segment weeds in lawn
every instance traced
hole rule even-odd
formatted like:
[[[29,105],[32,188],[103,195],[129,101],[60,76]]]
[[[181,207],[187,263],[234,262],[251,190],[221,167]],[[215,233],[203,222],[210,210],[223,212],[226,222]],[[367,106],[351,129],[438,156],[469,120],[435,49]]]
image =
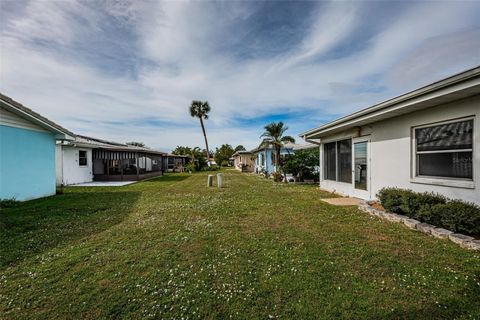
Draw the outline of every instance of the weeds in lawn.
[[[322,202],[320,197],[331,197],[314,186],[284,185],[280,187],[272,181],[230,171],[224,172],[230,187],[222,189],[204,187],[207,173],[175,174],[119,188],[65,188],[62,196],[26,202],[12,208],[2,209],[0,218],[0,319],[35,318],[126,318],[199,319],[334,318],[377,319],[400,318],[445,318],[472,319],[480,317],[480,253],[462,249],[447,241],[439,240],[369,216],[352,207],[334,207]]]

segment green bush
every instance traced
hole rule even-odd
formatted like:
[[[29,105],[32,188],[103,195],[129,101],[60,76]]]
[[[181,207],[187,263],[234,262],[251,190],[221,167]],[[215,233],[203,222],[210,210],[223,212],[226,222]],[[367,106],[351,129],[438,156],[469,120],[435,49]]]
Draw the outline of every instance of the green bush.
[[[480,206],[458,200],[453,200],[443,204],[438,204],[431,207],[432,216],[439,217],[439,225],[454,232],[475,235],[480,235]]]
[[[15,199],[16,198],[11,198],[9,199],[0,199],[0,208],[9,208],[14,207],[20,203],[20,202]]]
[[[394,213],[404,214],[401,208],[402,204],[403,196],[406,190],[395,188],[382,188],[377,195],[380,202],[385,209]]]
[[[185,168],[186,171],[190,172],[194,172],[196,171],[196,167],[194,163],[192,162],[191,162],[187,164]]]
[[[430,207],[439,204],[445,204],[447,199],[443,196],[433,193],[426,192],[424,193],[417,193],[410,190],[406,190],[402,195],[402,203],[400,206],[400,208],[404,214],[410,217],[414,218],[418,218],[418,214],[420,210],[424,207]]]
[[[409,217],[424,222],[456,232],[476,235],[480,235],[480,207],[472,203],[468,203],[460,200],[450,200],[443,196],[430,192],[418,193],[407,189],[391,188],[382,188],[377,195],[377,196],[383,207],[388,211],[399,214],[403,214]]]

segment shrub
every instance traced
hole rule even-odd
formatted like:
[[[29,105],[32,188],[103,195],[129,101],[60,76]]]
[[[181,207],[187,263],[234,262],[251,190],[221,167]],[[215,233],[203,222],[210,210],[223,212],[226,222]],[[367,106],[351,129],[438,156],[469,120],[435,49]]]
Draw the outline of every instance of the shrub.
[[[377,195],[380,202],[385,209],[391,212],[405,215],[436,226],[445,228],[454,232],[458,232],[475,235],[480,235],[480,206],[459,200],[450,200],[445,197],[438,194],[427,192],[423,193],[419,193],[404,189],[394,188],[382,188]]]
[[[402,214],[404,213],[401,208],[402,204],[403,195],[406,190],[395,188],[382,188],[377,195],[380,202],[385,209],[394,213]]]
[[[414,218],[418,218],[419,211],[424,207],[430,207],[439,204],[446,204],[446,198],[438,194],[426,192],[424,193],[417,193],[410,190],[405,190],[402,194],[402,203],[400,206],[400,208],[404,214],[410,217]],[[422,210],[423,212],[426,210]]]
[[[190,172],[194,172],[196,171],[196,167],[194,163],[192,162],[191,162],[187,164],[185,168],[186,171]]]
[[[431,215],[440,219],[439,225],[451,231],[456,232],[474,235],[480,235],[480,206],[458,200],[453,200],[443,204],[438,204],[431,207]]]
[[[15,206],[21,203],[14,198],[9,198],[11,199],[0,199],[0,208],[10,208]]]

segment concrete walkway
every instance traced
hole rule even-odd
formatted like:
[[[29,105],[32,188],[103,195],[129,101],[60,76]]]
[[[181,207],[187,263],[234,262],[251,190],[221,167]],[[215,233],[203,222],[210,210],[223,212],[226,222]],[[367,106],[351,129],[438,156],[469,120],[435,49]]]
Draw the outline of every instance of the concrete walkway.
[[[76,187],[116,187],[123,186],[135,183],[136,181],[96,181],[92,182],[88,182],[79,184],[71,185],[69,186]]]
[[[349,197],[339,197],[337,198],[330,198],[320,199],[323,201],[330,204],[337,206],[357,206],[360,204],[361,200],[361,199]]]

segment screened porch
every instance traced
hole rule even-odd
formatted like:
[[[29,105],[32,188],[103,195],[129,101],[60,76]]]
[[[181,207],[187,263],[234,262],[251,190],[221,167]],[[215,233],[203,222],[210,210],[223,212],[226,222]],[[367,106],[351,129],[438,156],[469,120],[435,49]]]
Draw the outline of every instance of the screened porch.
[[[162,175],[164,170],[163,165],[163,154],[152,151],[153,152],[144,152],[120,150],[113,150],[95,149],[92,154],[93,162],[93,171],[94,181],[133,181],[140,180]]]

